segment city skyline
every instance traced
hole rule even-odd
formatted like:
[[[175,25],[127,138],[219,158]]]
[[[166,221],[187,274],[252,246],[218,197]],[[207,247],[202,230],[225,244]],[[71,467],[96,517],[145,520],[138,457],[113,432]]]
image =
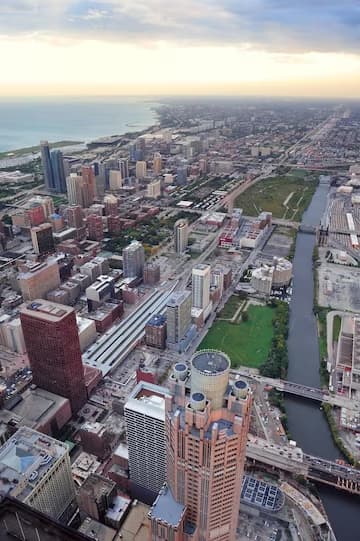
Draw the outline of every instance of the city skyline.
[[[360,85],[360,58],[357,23],[360,15],[360,8],[355,1],[347,0],[339,7],[336,1],[296,1],[291,4],[281,1],[220,0],[216,2],[187,0],[177,5],[169,5],[162,0],[147,0],[134,5],[126,0],[77,1],[73,0],[46,2],[42,0],[8,1],[2,2],[2,22],[0,26],[0,53],[3,60],[0,96],[57,95],[132,95],[196,94],[349,97],[358,97]],[[121,69],[114,69],[117,60],[121,61]]]

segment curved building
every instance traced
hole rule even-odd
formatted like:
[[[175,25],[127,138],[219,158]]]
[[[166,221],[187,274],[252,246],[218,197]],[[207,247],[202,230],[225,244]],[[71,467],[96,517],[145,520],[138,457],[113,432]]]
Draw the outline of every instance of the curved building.
[[[204,394],[207,399],[211,400],[213,408],[221,408],[229,380],[230,360],[226,354],[222,352],[214,350],[201,350],[192,357],[191,378],[191,394],[199,392]]]
[[[274,257],[273,268],[273,274],[272,287],[277,288],[289,285],[292,277],[292,263],[286,259],[281,257]]]

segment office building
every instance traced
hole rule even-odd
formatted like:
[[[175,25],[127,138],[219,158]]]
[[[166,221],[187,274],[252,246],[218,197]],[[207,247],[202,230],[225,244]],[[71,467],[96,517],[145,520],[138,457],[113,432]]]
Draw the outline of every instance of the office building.
[[[199,264],[194,266],[192,272],[192,306],[199,309],[204,310],[207,308],[210,302],[210,291],[211,269],[210,265],[203,264]]]
[[[187,181],[188,166],[186,160],[183,160],[179,166],[177,167],[176,174],[176,183],[179,187],[180,186],[186,185]]]
[[[108,228],[108,233],[115,236],[119,235],[122,229],[122,225],[123,223],[120,216],[118,215],[109,215],[108,218],[107,222]]]
[[[43,170],[44,178],[44,183],[47,190],[52,191],[54,190],[54,181],[51,160],[50,153],[50,149],[48,141],[41,141],[40,144],[41,161]]]
[[[144,265],[143,280],[144,284],[146,285],[150,285],[152,286],[157,284],[160,280],[160,265],[156,263],[148,263]]]
[[[191,325],[191,293],[188,291],[183,291],[181,292],[174,292],[171,296],[167,303],[166,315],[167,319],[167,340],[168,344],[178,344],[185,336]]]
[[[119,214],[118,205],[118,198],[113,195],[107,195],[104,197],[105,215],[108,216],[116,216]]]
[[[170,392],[165,388],[141,381],[130,394],[124,408],[124,413],[126,422],[128,445],[130,481],[132,495],[144,502],[153,502],[165,480],[166,466],[165,443],[165,398]]]
[[[85,176],[79,175],[76,173],[71,173],[66,179],[67,192],[69,203],[72,205],[78,205],[83,208],[89,208],[93,203],[94,199],[92,193],[95,189],[95,179],[93,186],[88,182],[92,180],[92,175],[85,174]]]
[[[123,255],[123,265],[124,277],[134,277],[141,278],[143,277],[143,273],[145,258],[145,254],[143,246],[139,241],[132,241],[131,244],[124,248],[122,255]]]
[[[128,160],[126,159],[120,159],[118,163],[118,166],[121,173],[121,176],[123,180],[128,178],[129,176],[129,169]]]
[[[141,180],[145,178],[146,177],[147,169],[147,165],[145,161],[137,161],[136,164],[136,168],[135,172],[136,178]]]
[[[109,189],[113,191],[117,191],[121,189],[123,185],[123,180],[122,176],[121,171],[117,170],[110,170],[109,175]]]
[[[88,237],[89,239],[94,241],[101,242],[104,236],[103,226],[103,222],[102,217],[94,214],[90,214],[87,219]]]
[[[84,225],[83,220],[83,212],[81,206],[77,205],[72,205],[72,206],[66,208],[66,219],[69,226],[70,227],[77,229],[77,230],[83,228]]]
[[[26,220],[30,227],[34,227],[39,225],[45,222],[46,217],[45,216],[45,211],[43,205],[42,206],[40,202],[35,202],[30,204],[30,208],[26,209],[25,213],[26,215]]]
[[[8,495],[57,520],[61,520],[69,507],[75,499],[75,490],[71,472],[71,468],[68,447],[65,443],[56,440],[46,435],[26,427],[21,427],[0,449],[0,495]]]
[[[153,347],[161,349],[165,349],[166,345],[166,317],[161,314],[157,314],[152,316],[145,326],[145,341],[147,345]]]
[[[116,485],[114,482],[107,478],[95,473],[91,473],[82,485],[78,490],[77,499],[80,510],[87,516],[104,523],[106,513],[112,502],[116,497]]]
[[[153,171],[154,175],[158,175],[161,173],[162,167],[162,158],[160,153],[156,152],[154,155],[153,162]]]
[[[36,254],[40,255],[54,251],[54,242],[52,225],[49,223],[45,223],[38,226],[31,228],[31,238],[33,247]]]
[[[184,363],[177,363],[170,378],[170,387],[171,397],[166,399],[166,428],[167,484],[160,493],[149,514],[151,522],[151,540],[172,539],[180,541],[190,538],[197,541],[233,541],[236,537],[236,531],[239,515],[240,498],[252,399],[250,390],[244,379],[229,383],[230,360],[224,353],[216,351],[204,350],[196,353],[192,359],[190,372]]]
[[[50,155],[51,160],[52,174],[53,172],[54,191],[60,193],[66,193],[66,179],[63,160],[63,153],[59,150],[53,150]]]
[[[38,299],[21,309],[20,315],[26,347],[33,375],[33,383],[44,389],[60,395],[69,399],[73,415],[83,406],[87,399],[81,353],[75,311],[71,307]]]
[[[59,266],[56,259],[48,258],[46,262],[40,263],[28,263],[24,266],[18,276],[21,293],[24,300],[25,301],[33,300],[37,298],[44,298],[49,291],[57,288],[60,284],[60,275]]]
[[[86,295],[88,303],[88,307],[89,311],[94,310],[107,300],[114,298],[115,294],[114,289],[114,280],[111,276],[102,275],[97,278],[97,280],[86,289]]]
[[[82,166],[81,169],[81,176],[85,187],[87,187],[91,204],[93,203],[96,196],[96,188],[95,175],[94,170],[92,166]]]
[[[160,197],[161,193],[161,181],[162,180],[158,179],[149,183],[147,187],[147,197],[156,199],[156,198]]]
[[[185,219],[181,219],[175,222],[174,229],[174,239],[175,251],[178,253],[182,253],[186,250],[188,242],[188,221]]]

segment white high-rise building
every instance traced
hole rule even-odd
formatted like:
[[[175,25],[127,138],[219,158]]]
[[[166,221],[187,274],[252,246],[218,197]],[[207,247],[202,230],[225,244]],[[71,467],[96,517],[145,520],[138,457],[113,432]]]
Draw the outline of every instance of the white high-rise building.
[[[136,277],[141,278],[143,277],[143,273],[145,258],[145,254],[143,246],[139,241],[132,241],[123,251],[123,265],[124,277]]]
[[[165,481],[166,469],[165,436],[165,396],[169,395],[168,389],[142,381],[135,388],[130,395],[125,405],[124,412],[126,422],[129,458],[130,479],[133,495],[145,499],[154,500]]]
[[[26,427],[21,427],[0,449],[0,494],[6,494],[56,519],[60,519],[75,498],[75,485],[72,477],[70,459],[67,445],[46,435]]]
[[[135,170],[136,178],[138,179],[142,179],[146,177],[147,170],[147,166],[146,161],[137,161],[136,164],[136,172]]]
[[[207,308],[210,302],[210,289],[211,269],[210,265],[203,264],[199,264],[194,266],[192,272],[192,304],[194,308],[198,308],[203,310]]]
[[[161,193],[161,180],[157,179],[148,184],[147,189],[147,197],[150,198],[156,198],[160,197]]]
[[[178,253],[182,253],[186,250],[188,243],[188,221],[185,219],[180,219],[175,223],[174,228],[174,237],[175,251]]]

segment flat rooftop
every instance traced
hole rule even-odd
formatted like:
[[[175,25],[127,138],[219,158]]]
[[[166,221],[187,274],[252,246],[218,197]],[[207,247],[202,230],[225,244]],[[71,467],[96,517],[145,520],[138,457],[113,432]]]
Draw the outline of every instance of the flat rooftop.
[[[63,443],[36,431],[26,427],[21,427],[0,449],[0,495],[9,493],[11,495],[22,501],[33,491],[48,471],[54,467],[56,463],[68,450],[67,446]]]
[[[56,323],[74,311],[73,308],[62,304],[48,301],[41,299],[36,299],[25,306],[21,309],[21,313],[28,316],[42,320]]]
[[[193,356],[192,360],[192,364],[196,369],[205,374],[217,374],[225,371],[230,368],[230,362],[226,354],[219,351],[211,350],[201,350]]]
[[[22,417],[35,423],[43,422],[48,419],[54,416],[56,412],[69,402],[66,398],[60,396],[40,388],[28,389],[22,395],[21,399],[15,406],[11,408],[12,412]]]
[[[150,517],[161,520],[174,527],[178,526],[181,521],[186,509],[184,505],[178,503],[174,498],[172,494],[171,490],[168,486],[164,485],[160,491],[158,496],[153,505],[149,513]]]

